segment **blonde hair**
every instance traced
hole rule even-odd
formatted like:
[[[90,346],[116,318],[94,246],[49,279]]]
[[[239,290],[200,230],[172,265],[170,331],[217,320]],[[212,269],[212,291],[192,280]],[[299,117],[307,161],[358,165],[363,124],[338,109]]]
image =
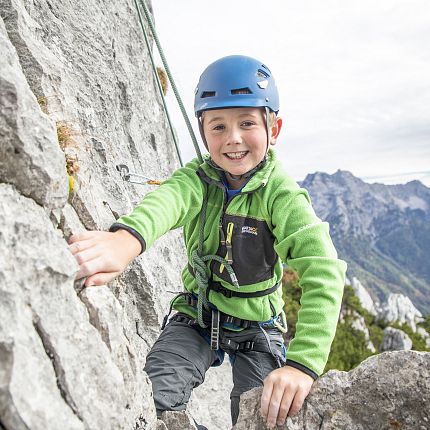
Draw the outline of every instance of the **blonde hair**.
[[[268,124],[269,122],[269,127],[270,127],[274,126],[277,120],[277,115],[274,111],[270,111],[269,114],[269,119]]]
[[[271,127],[275,125],[277,118],[277,114],[273,111],[270,110],[269,115],[269,122],[268,120],[269,127]],[[200,115],[199,116],[199,120],[203,125],[203,121],[205,114],[206,111],[202,111]],[[263,110],[264,118],[266,113],[266,112],[264,108],[262,108]]]

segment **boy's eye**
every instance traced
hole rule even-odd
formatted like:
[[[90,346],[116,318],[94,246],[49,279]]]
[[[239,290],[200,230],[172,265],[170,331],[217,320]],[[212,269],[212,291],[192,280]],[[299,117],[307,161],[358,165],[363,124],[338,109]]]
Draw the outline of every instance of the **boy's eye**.
[[[219,125],[215,125],[213,128],[213,130],[220,131],[218,130],[223,130],[225,128],[224,125],[220,124]]]
[[[242,124],[242,126],[247,127],[249,127],[255,124],[253,121],[243,121]]]

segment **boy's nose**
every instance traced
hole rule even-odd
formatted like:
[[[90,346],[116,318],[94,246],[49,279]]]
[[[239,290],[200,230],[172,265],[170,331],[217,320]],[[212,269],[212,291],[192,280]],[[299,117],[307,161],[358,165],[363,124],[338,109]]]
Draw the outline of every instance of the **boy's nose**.
[[[238,144],[242,143],[242,136],[240,130],[241,129],[234,128],[232,129],[231,129],[229,134],[228,136],[228,140],[227,144],[231,145]]]

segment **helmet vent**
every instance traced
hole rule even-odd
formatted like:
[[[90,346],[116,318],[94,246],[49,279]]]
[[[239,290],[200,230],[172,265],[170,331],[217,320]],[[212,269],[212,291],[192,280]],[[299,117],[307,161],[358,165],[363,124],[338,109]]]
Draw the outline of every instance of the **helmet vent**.
[[[258,77],[267,78],[271,77],[270,76],[270,74],[265,71],[261,69],[258,69],[257,74]],[[264,68],[264,65],[263,66]]]
[[[263,64],[261,65],[263,69],[264,68],[270,75],[271,73],[270,69],[265,65]]]
[[[254,93],[250,90],[251,89],[246,87],[244,88],[235,89],[231,90],[231,94],[233,95],[248,94],[252,94]]]
[[[214,91],[204,91],[201,96],[201,98],[213,97],[216,96],[216,92]]]

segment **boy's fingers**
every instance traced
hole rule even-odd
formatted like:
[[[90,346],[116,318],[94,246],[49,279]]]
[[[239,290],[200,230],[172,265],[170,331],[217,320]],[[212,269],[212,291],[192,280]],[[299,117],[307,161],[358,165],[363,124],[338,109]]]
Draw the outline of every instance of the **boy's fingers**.
[[[279,410],[284,391],[283,389],[277,388],[275,387],[273,391],[270,399],[268,412],[267,419],[267,423],[269,427],[272,427],[276,425]]]
[[[85,282],[85,286],[89,287],[94,286],[99,286],[104,285],[111,281],[121,273],[119,272],[113,272],[109,273],[98,273],[87,278]]]
[[[93,246],[94,244],[93,240],[88,239],[87,240],[83,240],[72,243],[69,243],[68,249],[74,256],[78,253],[83,251]]]
[[[80,279],[84,277],[89,277],[96,274],[101,271],[106,269],[103,264],[103,260],[97,257],[93,259],[80,264],[78,273],[76,275],[75,279]]]
[[[303,404],[306,397],[303,392],[299,391],[295,394],[294,400],[288,413],[289,416],[294,416],[298,414]]]
[[[262,417],[265,418],[267,417],[268,413],[269,404],[273,389],[273,383],[268,383],[270,382],[265,381],[262,394],[261,401],[260,412]]]
[[[68,242],[70,244],[77,242],[84,241],[85,241],[92,238],[96,232],[90,231],[83,231],[85,232],[75,234],[69,237]]]
[[[284,393],[280,406],[277,419],[277,425],[281,426],[282,425],[284,424],[293,402],[293,397],[295,401],[295,395],[289,390],[285,390]]]
[[[86,249],[82,250],[75,254],[74,255],[76,260],[80,266],[93,260],[100,256],[100,250],[93,246],[92,248],[91,246]]]

